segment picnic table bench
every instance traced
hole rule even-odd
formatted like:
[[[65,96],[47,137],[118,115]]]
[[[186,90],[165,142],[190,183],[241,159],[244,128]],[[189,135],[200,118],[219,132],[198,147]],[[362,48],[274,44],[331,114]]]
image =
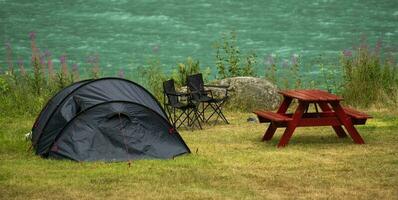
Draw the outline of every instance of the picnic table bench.
[[[296,127],[321,126],[332,126],[338,137],[346,137],[347,135],[342,127],[343,125],[356,144],[364,144],[364,141],[354,126],[355,125],[363,125],[371,116],[351,108],[341,106],[340,102],[343,98],[325,91],[319,90],[289,90],[278,92],[283,95],[283,100],[277,112],[259,110],[253,111],[258,117],[260,123],[270,123],[268,128],[263,137],[263,141],[267,141],[272,138],[277,128],[284,127],[286,128],[278,145],[278,147],[283,147],[287,145]],[[298,100],[298,106],[294,113],[286,113],[294,98]],[[316,112],[309,113],[308,110],[310,104],[314,104]],[[321,111],[317,110],[319,105]]]

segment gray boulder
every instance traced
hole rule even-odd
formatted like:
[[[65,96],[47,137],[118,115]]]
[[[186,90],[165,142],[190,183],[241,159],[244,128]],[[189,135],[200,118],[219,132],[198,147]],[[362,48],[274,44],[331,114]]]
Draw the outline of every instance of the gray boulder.
[[[280,102],[281,98],[277,91],[277,87],[269,81],[263,78],[249,77],[234,77],[220,80],[213,81],[210,85],[229,85],[228,92],[230,99],[226,102],[225,106],[232,109],[236,109],[250,111],[257,109],[272,110],[277,108]],[[218,96],[223,95],[224,92],[223,89],[207,88],[213,90],[213,95]]]

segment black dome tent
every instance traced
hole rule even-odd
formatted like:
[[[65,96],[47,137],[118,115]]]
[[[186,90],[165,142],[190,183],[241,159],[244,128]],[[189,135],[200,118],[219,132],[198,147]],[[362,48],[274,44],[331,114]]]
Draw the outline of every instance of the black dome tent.
[[[119,78],[103,78],[101,79],[80,81],[69,86],[57,93],[42,110],[32,128],[32,144],[37,155],[46,157],[72,159],[78,161],[93,161],[97,160],[110,161],[118,161],[149,158],[157,158],[162,159],[171,158],[186,153],[191,152],[179,134],[173,127],[163,109],[154,96],[143,87],[131,81]]]

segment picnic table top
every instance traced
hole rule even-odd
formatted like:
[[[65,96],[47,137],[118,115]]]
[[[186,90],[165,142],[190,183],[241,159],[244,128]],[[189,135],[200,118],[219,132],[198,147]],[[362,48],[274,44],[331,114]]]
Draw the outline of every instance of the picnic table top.
[[[279,93],[283,95],[288,97],[295,98],[302,101],[338,101],[343,100],[343,98],[336,95],[330,93],[326,91],[320,90],[286,90],[282,91],[279,91]]]

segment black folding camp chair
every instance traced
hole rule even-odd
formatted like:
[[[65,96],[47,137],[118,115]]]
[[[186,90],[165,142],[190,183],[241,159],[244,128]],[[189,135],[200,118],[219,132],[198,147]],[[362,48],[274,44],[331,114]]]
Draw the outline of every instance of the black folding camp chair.
[[[207,122],[215,115],[217,116],[216,121],[220,117],[225,123],[229,124],[228,120],[227,120],[222,111],[222,106],[228,98],[228,86],[214,85],[204,85],[202,74],[197,74],[191,75],[187,77],[187,86],[191,93],[192,100],[202,104],[202,109],[199,113],[202,121]],[[224,90],[223,96],[219,98],[214,98],[212,90],[206,90],[205,87],[210,88],[220,88]],[[211,113],[206,119],[205,111],[210,108],[213,109]]]
[[[172,79],[164,82],[163,81],[164,101],[165,109],[171,120],[174,127],[178,128],[186,122],[189,127],[197,126],[198,128],[202,129],[200,122],[200,118],[199,113],[197,108],[199,103],[192,102],[189,93],[185,93],[177,92],[175,88],[174,80]],[[185,98],[185,102],[181,101]],[[181,112],[176,112],[179,110]]]

